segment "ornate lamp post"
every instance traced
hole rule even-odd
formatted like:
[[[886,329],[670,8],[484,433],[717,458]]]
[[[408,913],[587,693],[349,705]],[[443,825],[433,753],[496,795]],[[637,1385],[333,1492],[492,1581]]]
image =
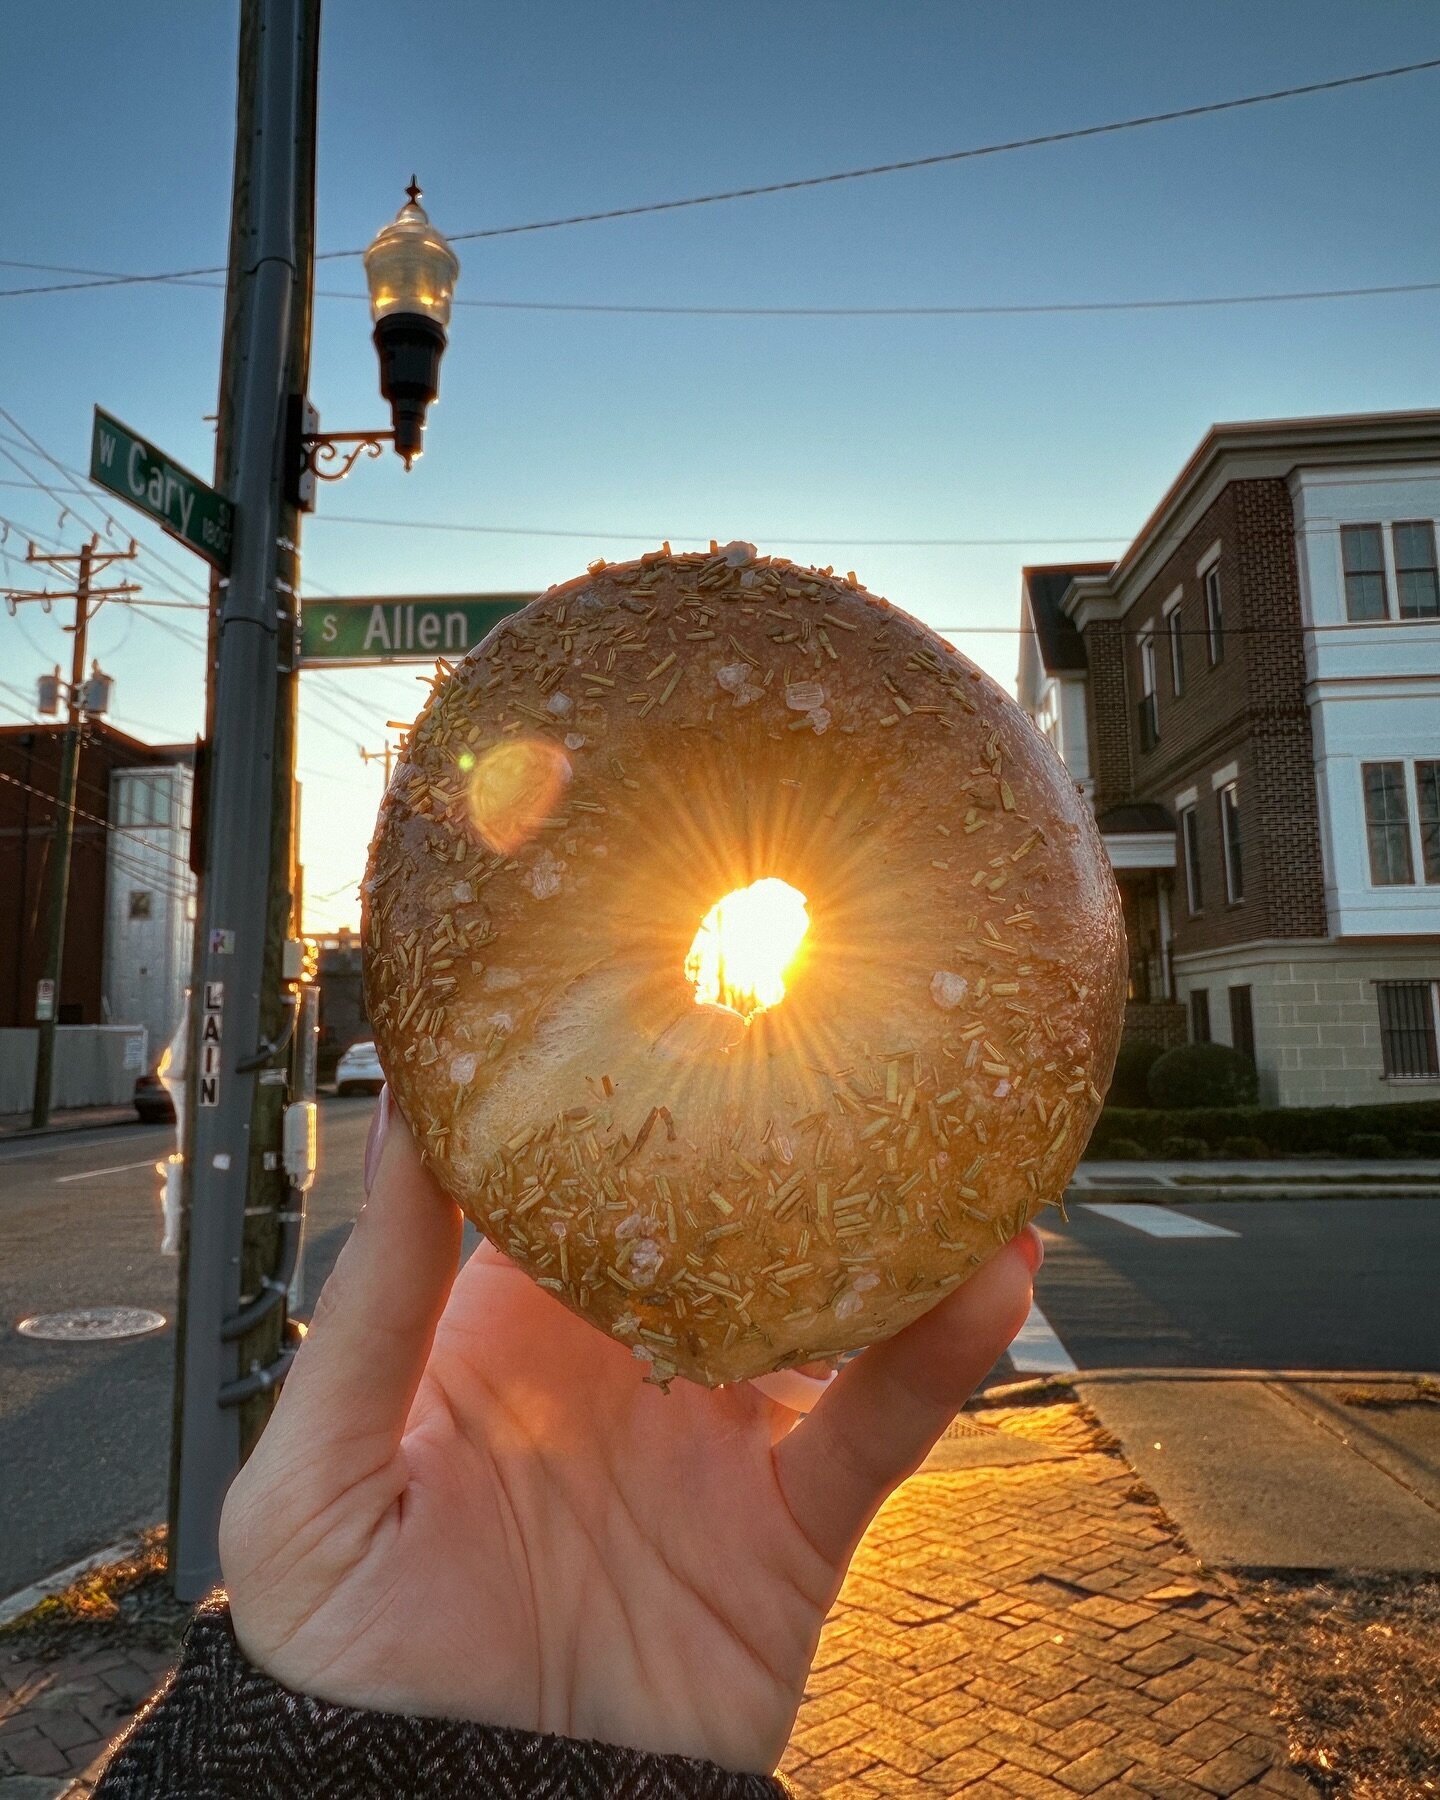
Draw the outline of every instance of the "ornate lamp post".
[[[294,501],[306,511],[314,508],[315,479],[342,480],[362,455],[379,458],[384,443],[391,442],[408,470],[422,453],[427,409],[438,397],[439,367],[445,348],[459,261],[444,236],[434,227],[420,203],[422,191],[413,175],[406,202],[393,221],[382,227],[364,254],[383,398],[391,404],[392,431],[321,433],[317,415],[307,400],[298,406]]]

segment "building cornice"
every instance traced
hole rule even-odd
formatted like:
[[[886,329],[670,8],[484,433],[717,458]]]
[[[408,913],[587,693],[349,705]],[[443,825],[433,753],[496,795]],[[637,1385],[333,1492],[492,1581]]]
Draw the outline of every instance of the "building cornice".
[[[1121,617],[1200,522],[1225,487],[1234,480],[1288,479],[1297,468],[1440,462],[1440,410],[1226,423],[1212,426],[1108,576],[1073,581],[1060,605],[1082,631],[1089,621]]]

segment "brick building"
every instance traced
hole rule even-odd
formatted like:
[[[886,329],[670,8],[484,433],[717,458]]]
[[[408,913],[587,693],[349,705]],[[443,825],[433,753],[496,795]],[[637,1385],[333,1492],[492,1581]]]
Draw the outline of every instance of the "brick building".
[[[1232,1043],[1256,1061],[1263,1099],[1287,1105],[1440,1095],[1440,570],[1440,411],[1219,425],[1209,432],[1120,561],[1023,570],[1019,698],[1092,802],[1121,888],[1131,952],[1127,1032],[1165,1044],[1200,1038]]]
[[[195,889],[188,858],[193,748],[185,745],[151,746],[97,720],[85,724],[79,754],[58,1019],[62,1025],[145,1024],[152,1051],[166,1042],[178,1017],[181,992],[188,978]],[[0,728],[0,1027],[31,1027],[46,946],[45,911],[64,725],[41,723]]]

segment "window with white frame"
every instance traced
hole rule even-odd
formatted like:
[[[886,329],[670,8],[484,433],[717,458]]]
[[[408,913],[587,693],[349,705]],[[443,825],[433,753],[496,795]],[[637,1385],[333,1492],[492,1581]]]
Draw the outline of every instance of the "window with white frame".
[[[1217,793],[1227,901],[1234,905],[1244,899],[1244,890],[1238,781],[1233,779],[1220,787]]]
[[[1397,522],[1391,528],[1399,615],[1401,619],[1435,618],[1440,615],[1440,573],[1437,569],[1435,528],[1432,520]]]
[[[1205,618],[1208,658],[1211,666],[1215,666],[1223,659],[1224,637],[1223,607],[1219,567],[1218,562],[1211,565],[1205,572],[1203,580],[1204,590]]]
[[[1340,533],[1342,575],[1347,619],[1354,624],[1440,618],[1440,567],[1437,563],[1435,523],[1431,520],[1401,520],[1387,525],[1377,522],[1342,525]],[[1388,531],[1390,556],[1387,566],[1386,543]]]
[[[1184,662],[1181,599],[1178,595],[1164,610],[1163,619],[1168,648],[1172,694],[1177,698],[1184,692]]]
[[[1421,865],[1426,884],[1440,884],[1440,761],[1417,761],[1414,766]]]
[[[1412,886],[1418,878],[1427,885],[1440,884],[1440,762],[1425,759],[1410,765],[1398,760],[1362,763],[1361,776],[1371,885],[1376,886]],[[1412,805],[1410,779],[1414,789]]]
[[[1193,803],[1180,810],[1180,822],[1186,884],[1187,905],[1190,915],[1199,914],[1203,904],[1203,893],[1198,830],[1198,808]]]
[[[1341,553],[1347,619],[1352,622],[1364,622],[1387,619],[1388,611],[1382,527],[1378,524],[1366,523],[1341,526]]]
[[[1152,629],[1147,624],[1138,635],[1141,689],[1140,718],[1141,749],[1152,749],[1158,740],[1159,726],[1155,647]]]
[[[1376,983],[1384,1079],[1392,1080],[1440,1078],[1440,1048],[1437,1044],[1437,1001],[1440,997],[1440,983],[1427,980],[1411,981],[1381,981]]]

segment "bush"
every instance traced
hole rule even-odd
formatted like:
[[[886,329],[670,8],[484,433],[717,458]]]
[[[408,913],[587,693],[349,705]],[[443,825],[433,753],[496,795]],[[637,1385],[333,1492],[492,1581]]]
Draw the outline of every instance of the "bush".
[[[1140,1040],[1128,1040],[1120,1045],[1108,1096],[1113,1105],[1144,1108],[1150,1104],[1147,1082],[1148,1071],[1164,1052],[1161,1046]]]
[[[1345,1155],[1355,1158],[1383,1158],[1393,1154],[1392,1147],[1389,1139],[1380,1133],[1356,1133],[1346,1140]]]
[[[1227,1045],[1196,1043],[1177,1048],[1162,1055],[1151,1068],[1146,1082],[1152,1106],[1174,1109],[1255,1105],[1258,1095],[1258,1079],[1251,1061]]]
[[[1224,1157],[1237,1160],[1259,1160],[1268,1157],[1269,1149],[1263,1138],[1257,1136],[1240,1134],[1224,1138],[1219,1145],[1219,1152]]]
[[[1136,1161],[1145,1160],[1148,1153],[1140,1143],[1133,1139],[1121,1136],[1109,1140],[1099,1154],[1106,1160],[1121,1161]]]
[[[1295,1108],[1132,1109],[1106,1105],[1097,1122],[1086,1154],[1099,1160],[1111,1156],[1111,1146],[1120,1140],[1139,1146],[1142,1157],[1159,1156],[1165,1138],[1181,1135],[1203,1139],[1214,1154],[1229,1139],[1259,1139],[1273,1156],[1287,1158],[1348,1155],[1349,1140],[1358,1133],[1383,1136],[1393,1154],[1405,1156],[1436,1155],[1440,1150],[1440,1099],[1341,1107]]]
[[[1178,1135],[1166,1138],[1161,1145],[1161,1156],[1167,1160],[1203,1160],[1208,1154],[1208,1146],[1204,1139],[1188,1136]]]

